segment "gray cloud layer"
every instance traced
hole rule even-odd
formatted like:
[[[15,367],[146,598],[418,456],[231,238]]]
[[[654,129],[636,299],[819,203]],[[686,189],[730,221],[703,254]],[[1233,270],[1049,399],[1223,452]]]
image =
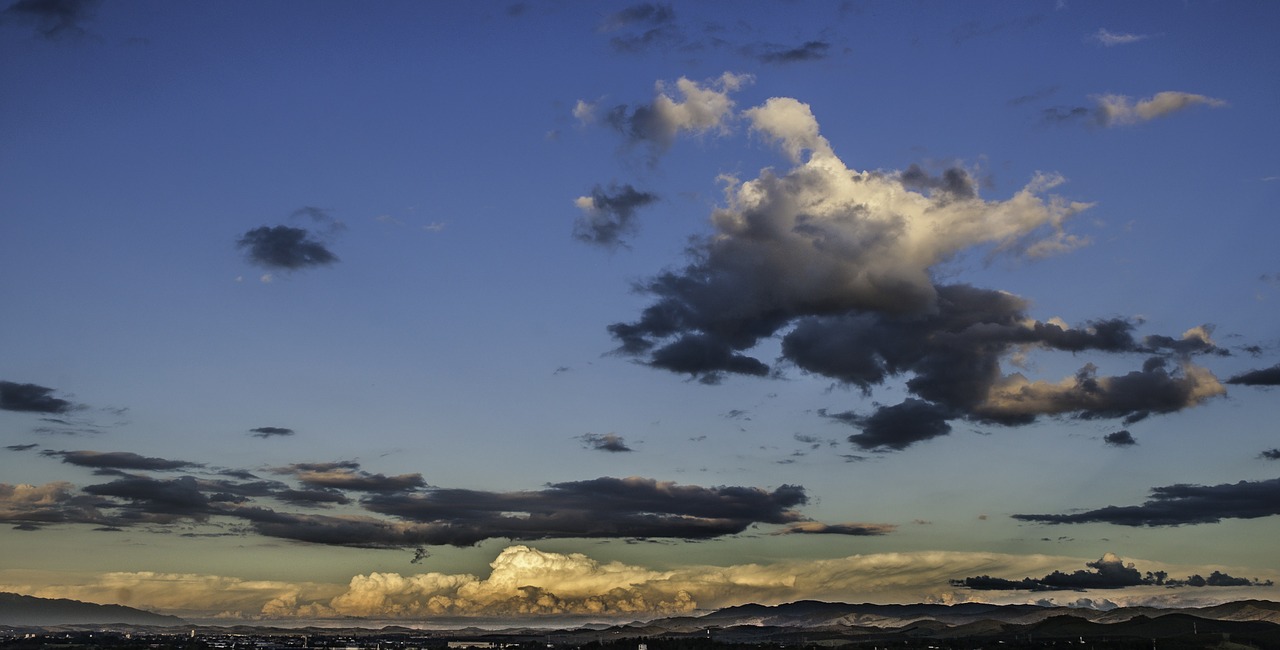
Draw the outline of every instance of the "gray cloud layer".
[[[56,414],[67,413],[75,409],[75,405],[69,401],[51,396],[54,389],[30,383],[19,383],[8,381],[0,381],[0,409],[12,411]]]
[[[1097,522],[1129,526],[1172,526],[1192,524],[1215,523],[1228,518],[1249,519],[1280,515],[1280,478],[1260,481],[1240,481],[1236,483],[1205,486],[1182,484],[1153,488],[1151,499],[1138,506],[1112,506],[1070,514],[1017,514],[1012,517],[1023,521],[1058,524]]]
[[[442,544],[467,546],[489,539],[531,540],[553,538],[663,538],[706,539],[740,533],[755,524],[795,524],[810,521],[797,510],[809,501],[802,486],[783,485],[771,491],[752,487],[699,487],[639,478],[602,478],[553,484],[535,491],[497,492],[429,487],[419,474],[389,476],[363,471],[355,461],[292,464],[272,471],[295,479],[300,487],[282,481],[262,480],[243,470],[219,470],[212,479],[193,476],[158,478],[123,471],[164,471],[199,468],[196,464],[117,452],[45,452],[68,463],[94,468],[112,479],[78,489],[65,481],[38,486],[0,484],[0,520],[29,530],[60,523],[92,524],[102,529],[122,529],[138,525],[159,526],[196,524],[214,526],[231,521],[231,535],[247,532],[303,542],[361,547],[408,548]],[[893,528],[874,524],[836,524],[824,532],[839,534],[884,534]],[[329,514],[284,511],[278,505],[329,509],[347,505],[346,512]],[[812,523],[803,532],[819,532]]]
[[[1116,589],[1135,586],[1152,585],[1172,587],[1239,586],[1271,586],[1271,581],[1262,582],[1213,571],[1207,579],[1198,574],[1191,575],[1184,580],[1170,579],[1165,571],[1140,573],[1132,563],[1126,563],[1118,556],[1107,552],[1101,559],[1085,564],[1094,571],[1080,570],[1070,573],[1055,571],[1041,578],[1024,578],[1020,580],[1009,580],[985,575],[952,580],[952,585],[978,590],[1030,590],[1035,591],[1101,589]]]

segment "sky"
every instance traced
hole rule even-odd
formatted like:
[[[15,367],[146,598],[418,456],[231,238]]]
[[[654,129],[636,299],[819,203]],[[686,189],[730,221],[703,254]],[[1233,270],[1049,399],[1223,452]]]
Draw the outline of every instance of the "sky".
[[[1279,142],[1280,4],[1265,2],[466,2],[210,2],[17,0],[0,7],[0,440],[0,591],[101,602],[226,621],[453,620],[642,619],[740,604],[797,601],[1198,605],[1248,598],[1280,599],[1280,453],[1275,386],[1280,385]]]

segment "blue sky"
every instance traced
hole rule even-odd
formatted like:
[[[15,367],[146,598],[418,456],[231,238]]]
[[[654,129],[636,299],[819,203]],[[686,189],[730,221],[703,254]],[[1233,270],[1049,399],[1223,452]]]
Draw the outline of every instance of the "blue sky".
[[[1268,3],[589,3],[113,2],[17,0],[0,9],[0,179],[0,301],[0,521],[0,589],[239,619],[580,614],[631,618],[735,604],[794,600],[1035,602],[1047,593],[951,584],[980,574],[1015,580],[1077,570],[1118,579],[1088,593],[1048,591],[1053,602],[1205,602],[1277,595],[1260,584],[1200,587],[1149,584],[1122,569],[1280,580],[1270,544],[1280,530],[1274,395],[1280,274],[1272,251],[1280,174],[1276,142],[1278,8]]]

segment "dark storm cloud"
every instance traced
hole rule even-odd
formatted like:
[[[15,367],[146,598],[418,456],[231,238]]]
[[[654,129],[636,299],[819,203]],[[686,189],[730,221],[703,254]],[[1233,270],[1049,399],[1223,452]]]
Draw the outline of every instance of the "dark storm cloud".
[[[636,477],[621,479],[604,477],[592,480],[553,484],[541,491],[497,493],[455,489],[435,489],[420,493],[371,495],[361,501],[367,510],[417,523],[415,538],[424,545],[445,544],[467,546],[489,538],[520,540],[556,538],[664,538],[708,539],[741,532],[754,523],[791,523],[804,519],[794,508],[808,502],[803,487],[784,485],[771,492],[759,488],[682,486]]]
[[[1214,570],[1207,579],[1196,573],[1183,580],[1169,579],[1167,573],[1162,571],[1140,573],[1133,563],[1126,563],[1116,555],[1109,553],[1097,561],[1085,565],[1094,570],[1080,570],[1070,573],[1055,571],[1041,578],[1024,578],[1020,580],[1011,580],[984,575],[950,581],[952,585],[977,590],[1026,590],[1039,591],[1062,590],[1109,589],[1148,585],[1172,587],[1237,586],[1271,586],[1271,581],[1261,582],[1244,578],[1237,578]]]
[[[270,427],[259,427],[250,430],[253,437],[266,438],[277,436],[291,436],[295,434],[294,430],[289,428],[268,426]]]
[[[99,525],[107,523],[108,517],[100,511],[101,499],[80,493],[70,483],[56,482],[39,486],[27,485],[15,485],[0,483],[0,522],[22,525],[37,525],[68,523],[87,523]]]
[[[237,242],[238,247],[244,249],[250,262],[269,269],[295,270],[319,266],[326,266],[337,262],[338,258],[321,241],[314,239],[309,230],[280,225],[255,228],[241,235]]]
[[[67,523],[83,523],[120,528],[143,526],[153,532],[170,532],[173,526],[224,526],[227,520],[242,522],[241,533],[247,530],[263,535],[312,543],[381,548],[410,548],[442,544],[467,546],[489,539],[611,538],[628,539],[661,538],[707,539],[740,533],[754,524],[788,524],[807,521],[796,509],[808,502],[803,487],[784,485],[772,491],[757,488],[684,486],[641,478],[608,478],[553,484],[539,491],[494,492],[426,487],[418,474],[390,477],[360,472],[353,461],[301,464],[286,469],[304,485],[302,490],[282,481],[179,478],[160,479],[108,469],[114,480],[77,489],[67,482],[40,486],[0,484],[0,522],[33,526]],[[326,515],[279,511],[257,501],[264,498],[292,506],[314,508],[357,504],[341,490],[366,491],[358,503],[362,514]],[[878,524],[839,524],[828,532],[835,534],[876,534]],[[244,476],[238,472],[221,471],[219,476]],[[336,483],[340,487],[315,487],[321,483]]]
[[[1014,518],[1022,521],[1057,524],[1096,522],[1130,526],[1170,526],[1212,523],[1231,518],[1248,519],[1280,515],[1280,478],[1260,481],[1242,481],[1232,484],[1205,486],[1182,484],[1152,488],[1150,500],[1138,506],[1108,506],[1099,509],[1064,515],[1038,514],[1014,514]]]
[[[34,443],[29,443],[27,444],[19,444],[11,445],[4,447],[8,450],[13,451],[24,451],[32,449],[38,447],[38,444]]]
[[[80,36],[86,33],[82,24],[92,17],[92,11],[98,4],[98,0],[19,0],[0,12],[0,23],[19,23],[33,26],[42,37],[52,40],[70,36]]]
[[[594,186],[589,196],[578,198],[578,206],[584,213],[575,220],[573,231],[574,238],[585,243],[611,248],[627,245],[625,239],[636,232],[635,211],[658,200],[658,195],[637,190],[629,184],[620,186],[611,185],[607,190],[599,185]]]
[[[914,443],[945,435],[951,431],[951,426],[947,421],[955,415],[944,407],[921,400],[910,398],[897,405],[881,407],[868,416],[850,412],[830,413],[820,409],[820,415],[860,428],[862,433],[850,435],[848,440],[865,450],[902,450]]]
[[[305,486],[312,488],[345,490],[367,492],[393,492],[425,487],[426,483],[418,473],[393,476],[371,473],[359,469],[359,464],[353,461],[340,461],[331,463],[299,463],[272,470],[278,474],[292,475]]]
[[[82,491],[88,494],[103,497],[111,497],[121,500],[110,504],[120,512],[115,523],[168,523],[181,519],[189,519],[203,522],[218,511],[211,504],[233,500],[220,494],[208,495],[202,492],[196,478],[187,476],[171,479],[158,479],[142,476],[126,476],[107,483],[85,486]]]
[[[1258,458],[1269,460],[1280,460],[1280,449],[1268,449],[1270,450],[1265,450],[1259,454]]]
[[[831,47],[828,42],[819,40],[810,40],[798,46],[789,48],[771,44],[745,47],[746,54],[755,58],[762,63],[771,64],[782,64],[807,61],[820,60],[826,58]]]
[[[627,7],[606,17],[599,27],[600,32],[623,32],[610,38],[610,43],[616,51],[631,53],[642,52],[655,47],[669,48],[681,45],[686,38],[676,24],[676,18],[674,10],[670,4],[642,3]]]
[[[652,352],[648,365],[678,373],[686,373],[694,376],[704,383],[715,384],[721,381],[725,373],[730,373],[757,376],[768,376],[769,367],[758,360],[748,356],[735,353],[730,345],[709,336],[697,335],[686,335]]]
[[[69,401],[51,396],[54,389],[30,383],[19,383],[8,381],[0,381],[0,410],[54,414],[71,412],[77,407]]]
[[[84,450],[74,451],[61,451],[47,450],[39,453],[44,456],[61,458],[63,463],[84,467],[103,469],[134,470],[167,471],[203,467],[203,464],[185,461],[142,456],[131,452],[101,452]]]
[[[896,530],[897,526],[892,524],[860,523],[827,524],[816,522],[799,522],[789,525],[775,534],[781,535],[810,534],[860,536],[879,536],[888,534]]]
[[[918,165],[913,163],[907,170],[900,172],[899,179],[906,188],[919,191],[934,192],[941,192],[957,199],[971,199],[977,196],[976,185],[969,175],[967,171],[959,167],[947,168],[940,177],[932,177]]]
[[[1234,376],[1227,380],[1226,383],[1238,385],[1261,386],[1273,386],[1280,385],[1280,364],[1268,368],[1250,371]]]
[[[1137,442],[1128,430],[1121,430],[1116,432],[1107,434],[1103,437],[1106,444],[1119,447],[1130,446],[1136,445]]]
[[[630,452],[634,450],[626,444],[624,438],[613,433],[601,434],[587,433],[578,437],[586,448],[597,450],[616,453],[623,452]]]

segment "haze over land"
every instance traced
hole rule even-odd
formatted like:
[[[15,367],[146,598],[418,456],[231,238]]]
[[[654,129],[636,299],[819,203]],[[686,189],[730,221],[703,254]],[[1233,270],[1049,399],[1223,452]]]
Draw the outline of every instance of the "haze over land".
[[[1280,7],[1267,3],[646,3],[192,3],[11,0],[0,6],[1,110],[0,285],[0,591],[239,621],[572,616],[639,621],[754,602],[1047,603],[1102,609],[1123,605],[1196,606],[1248,599],[1279,600],[1280,448],[1274,387],[1280,382],[1277,129]]]

